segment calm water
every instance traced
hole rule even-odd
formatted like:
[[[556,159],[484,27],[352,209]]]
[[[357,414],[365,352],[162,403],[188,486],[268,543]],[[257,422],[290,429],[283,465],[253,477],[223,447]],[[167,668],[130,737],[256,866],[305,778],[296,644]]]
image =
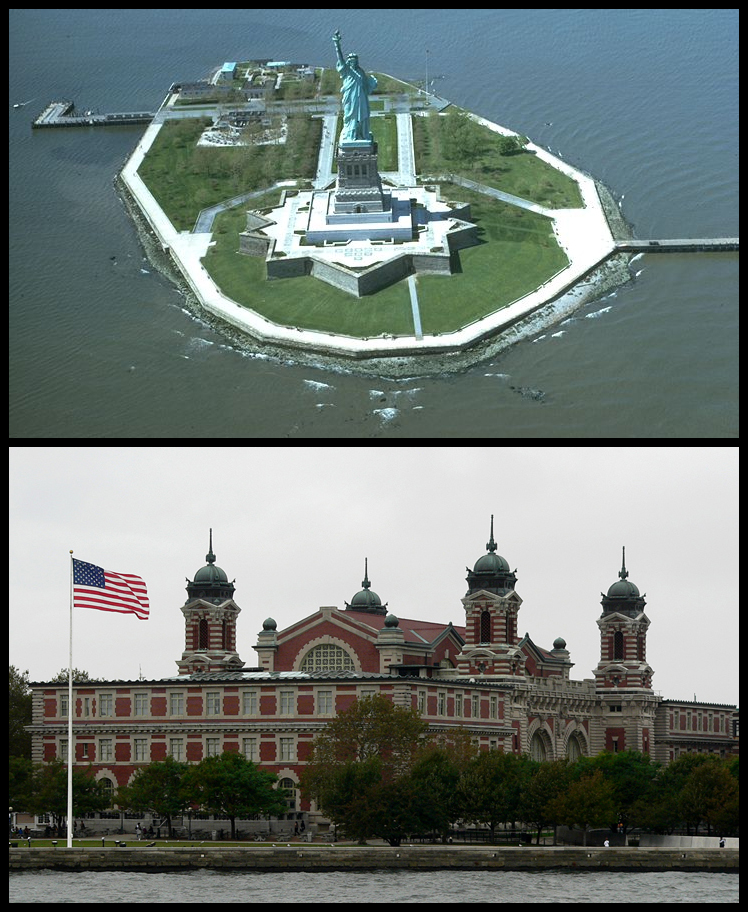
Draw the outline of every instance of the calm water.
[[[635,279],[608,298],[588,305],[562,324],[460,374],[396,381],[324,369],[292,359],[271,357],[229,340],[189,313],[178,291],[150,266],[113,186],[113,177],[133,149],[142,128],[30,131],[30,121],[53,99],[68,98],[98,111],[155,110],[172,81],[201,78],[221,61],[265,56],[321,64],[333,63],[332,32],[340,27],[346,48],[359,51],[364,67],[415,80],[429,67],[436,91],[458,104],[519,131],[607,183],[639,238],[738,235],[738,10],[249,10],[12,10],[10,14],[10,434],[16,438],[462,438],[737,437],[738,254],[646,256],[634,262]]]
[[[10,875],[10,903],[189,903],[250,901],[256,903],[423,903],[446,902],[488,903],[643,903],[738,903],[738,876],[729,874],[653,873],[463,872],[408,872],[394,871],[322,873],[248,874],[203,871],[180,874],[86,873],[82,874],[47,872]]]

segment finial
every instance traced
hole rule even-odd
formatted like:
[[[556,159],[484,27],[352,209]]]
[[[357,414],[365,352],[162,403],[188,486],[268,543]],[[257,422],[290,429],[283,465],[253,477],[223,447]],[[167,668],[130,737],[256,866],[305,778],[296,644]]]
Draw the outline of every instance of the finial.
[[[492,513],[491,517],[490,534],[490,539],[486,546],[487,551],[492,552],[496,552],[497,546],[494,540],[493,527],[493,521],[494,517]]]
[[[362,585],[363,589],[369,589],[371,584],[368,578],[368,558],[365,558],[365,576],[363,582],[362,580]]]
[[[626,579],[628,575],[628,571],[626,570],[625,563],[625,546],[623,546],[622,551],[622,568],[618,575],[622,579]]]
[[[206,561],[211,564],[215,562],[216,558],[215,554],[213,553],[212,544],[212,528],[210,529],[209,546],[209,552],[206,556]]]

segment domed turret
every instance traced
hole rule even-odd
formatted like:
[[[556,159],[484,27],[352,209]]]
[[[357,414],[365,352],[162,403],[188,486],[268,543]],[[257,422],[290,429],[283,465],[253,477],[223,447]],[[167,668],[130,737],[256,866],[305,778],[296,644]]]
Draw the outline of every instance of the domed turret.
[[[386,615],[386,603],[383,605],[379,596],[370,588],[371,584],[368,578],[368,557],[365,561],[365,576],[362,582],[362,590],[354,595],[350,603],[346,602],[346,610],[363,612]]]
[[[602,594],[603,615],[614,612],[623,613],[629,615],[638,614],[643,610],[646,603],[637,586],[628,579],[628,572],[625,566],[625,546],[622,555],[622,567],[618,574],[619,579],[610,586],[606,594]]]
[[[508,562],[500,555],[496,553],[497,546],[494,540],[493,529],[493,515],[491,515],[490,539],[486,546],[487,553],[477,560],[472,571],[467,567],[468,576],[467,581],[469,585],[468,595],[481,589],[498,594],[502,594],[513,589],[516,583],[516,573],[511,571]]]
[[[220,603],[233,597],[235,589],[233,583],[228,581],[227,575],[223,569],[215,565],[216,557],[212,549],[212,528],[210,532],[209,551],[206,557],[207,564],[196,572],[193,582],[187,583],[188,601],[198,598]]]

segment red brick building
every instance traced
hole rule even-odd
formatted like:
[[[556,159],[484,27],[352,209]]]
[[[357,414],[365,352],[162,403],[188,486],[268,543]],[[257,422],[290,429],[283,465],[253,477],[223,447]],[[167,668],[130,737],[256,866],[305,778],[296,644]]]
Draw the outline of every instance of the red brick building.
[[[432,730],[465,729],[481,748],[531,754],[537,760],[636,749],[667,763],[684,751],[713,751],[725,756],[737,750],[736,706],[667,702],[652,691],[652,669],[647,661],[645,599],[629,579],[625,565],[602,599],[600,660],[591,680],[572,680],[570,655],[560,637],[549,650],[518,634],[518,616],[523,601],[515,589],[516,575],[497,551],[492,528],[486,551],[467,572],[468,590],[463,600],[465,627],[393,616],[371,588],[367,567],[361,589],[344,608],[323,607],[281,631],[270,617],[264,623],[255,648],[260,661],[248,668],[237,654],[236,629],[240,609],[226,573],[216,565],[211,545],[205,564],[186,587],[184,648],[175,677],[149,681],[80,683],[73,687],[75,762],[87,766],[114,791],[144,765],[169,756],[192,763],[231,749],[275,772],[293,794],[316,734],[336,715],[364,695],[383,694],[400,706],[415,707]],[[39,683],[33,687],[33,759],[38,762],[67,757],[68,686]],[[301,805],[297,795],[292,800],[288,815],[316,820],[315,809]]]

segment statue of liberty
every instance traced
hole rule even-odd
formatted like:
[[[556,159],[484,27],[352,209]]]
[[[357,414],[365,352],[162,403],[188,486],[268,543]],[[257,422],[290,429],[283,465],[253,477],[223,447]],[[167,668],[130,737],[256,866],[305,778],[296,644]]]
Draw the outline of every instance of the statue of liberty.
[[[341,50],[341,34],[337,30],[332,37],[337,53],[336,68],[342,79],[343,128],[340,138],[340,142],[353,141],[362,141],[373,142],[373,137],[370,128],[370,116],[369,95],[376,89],[377,81],[375,77],[367,75],[358,63],[358,56],[353,52],[344,59]]]

